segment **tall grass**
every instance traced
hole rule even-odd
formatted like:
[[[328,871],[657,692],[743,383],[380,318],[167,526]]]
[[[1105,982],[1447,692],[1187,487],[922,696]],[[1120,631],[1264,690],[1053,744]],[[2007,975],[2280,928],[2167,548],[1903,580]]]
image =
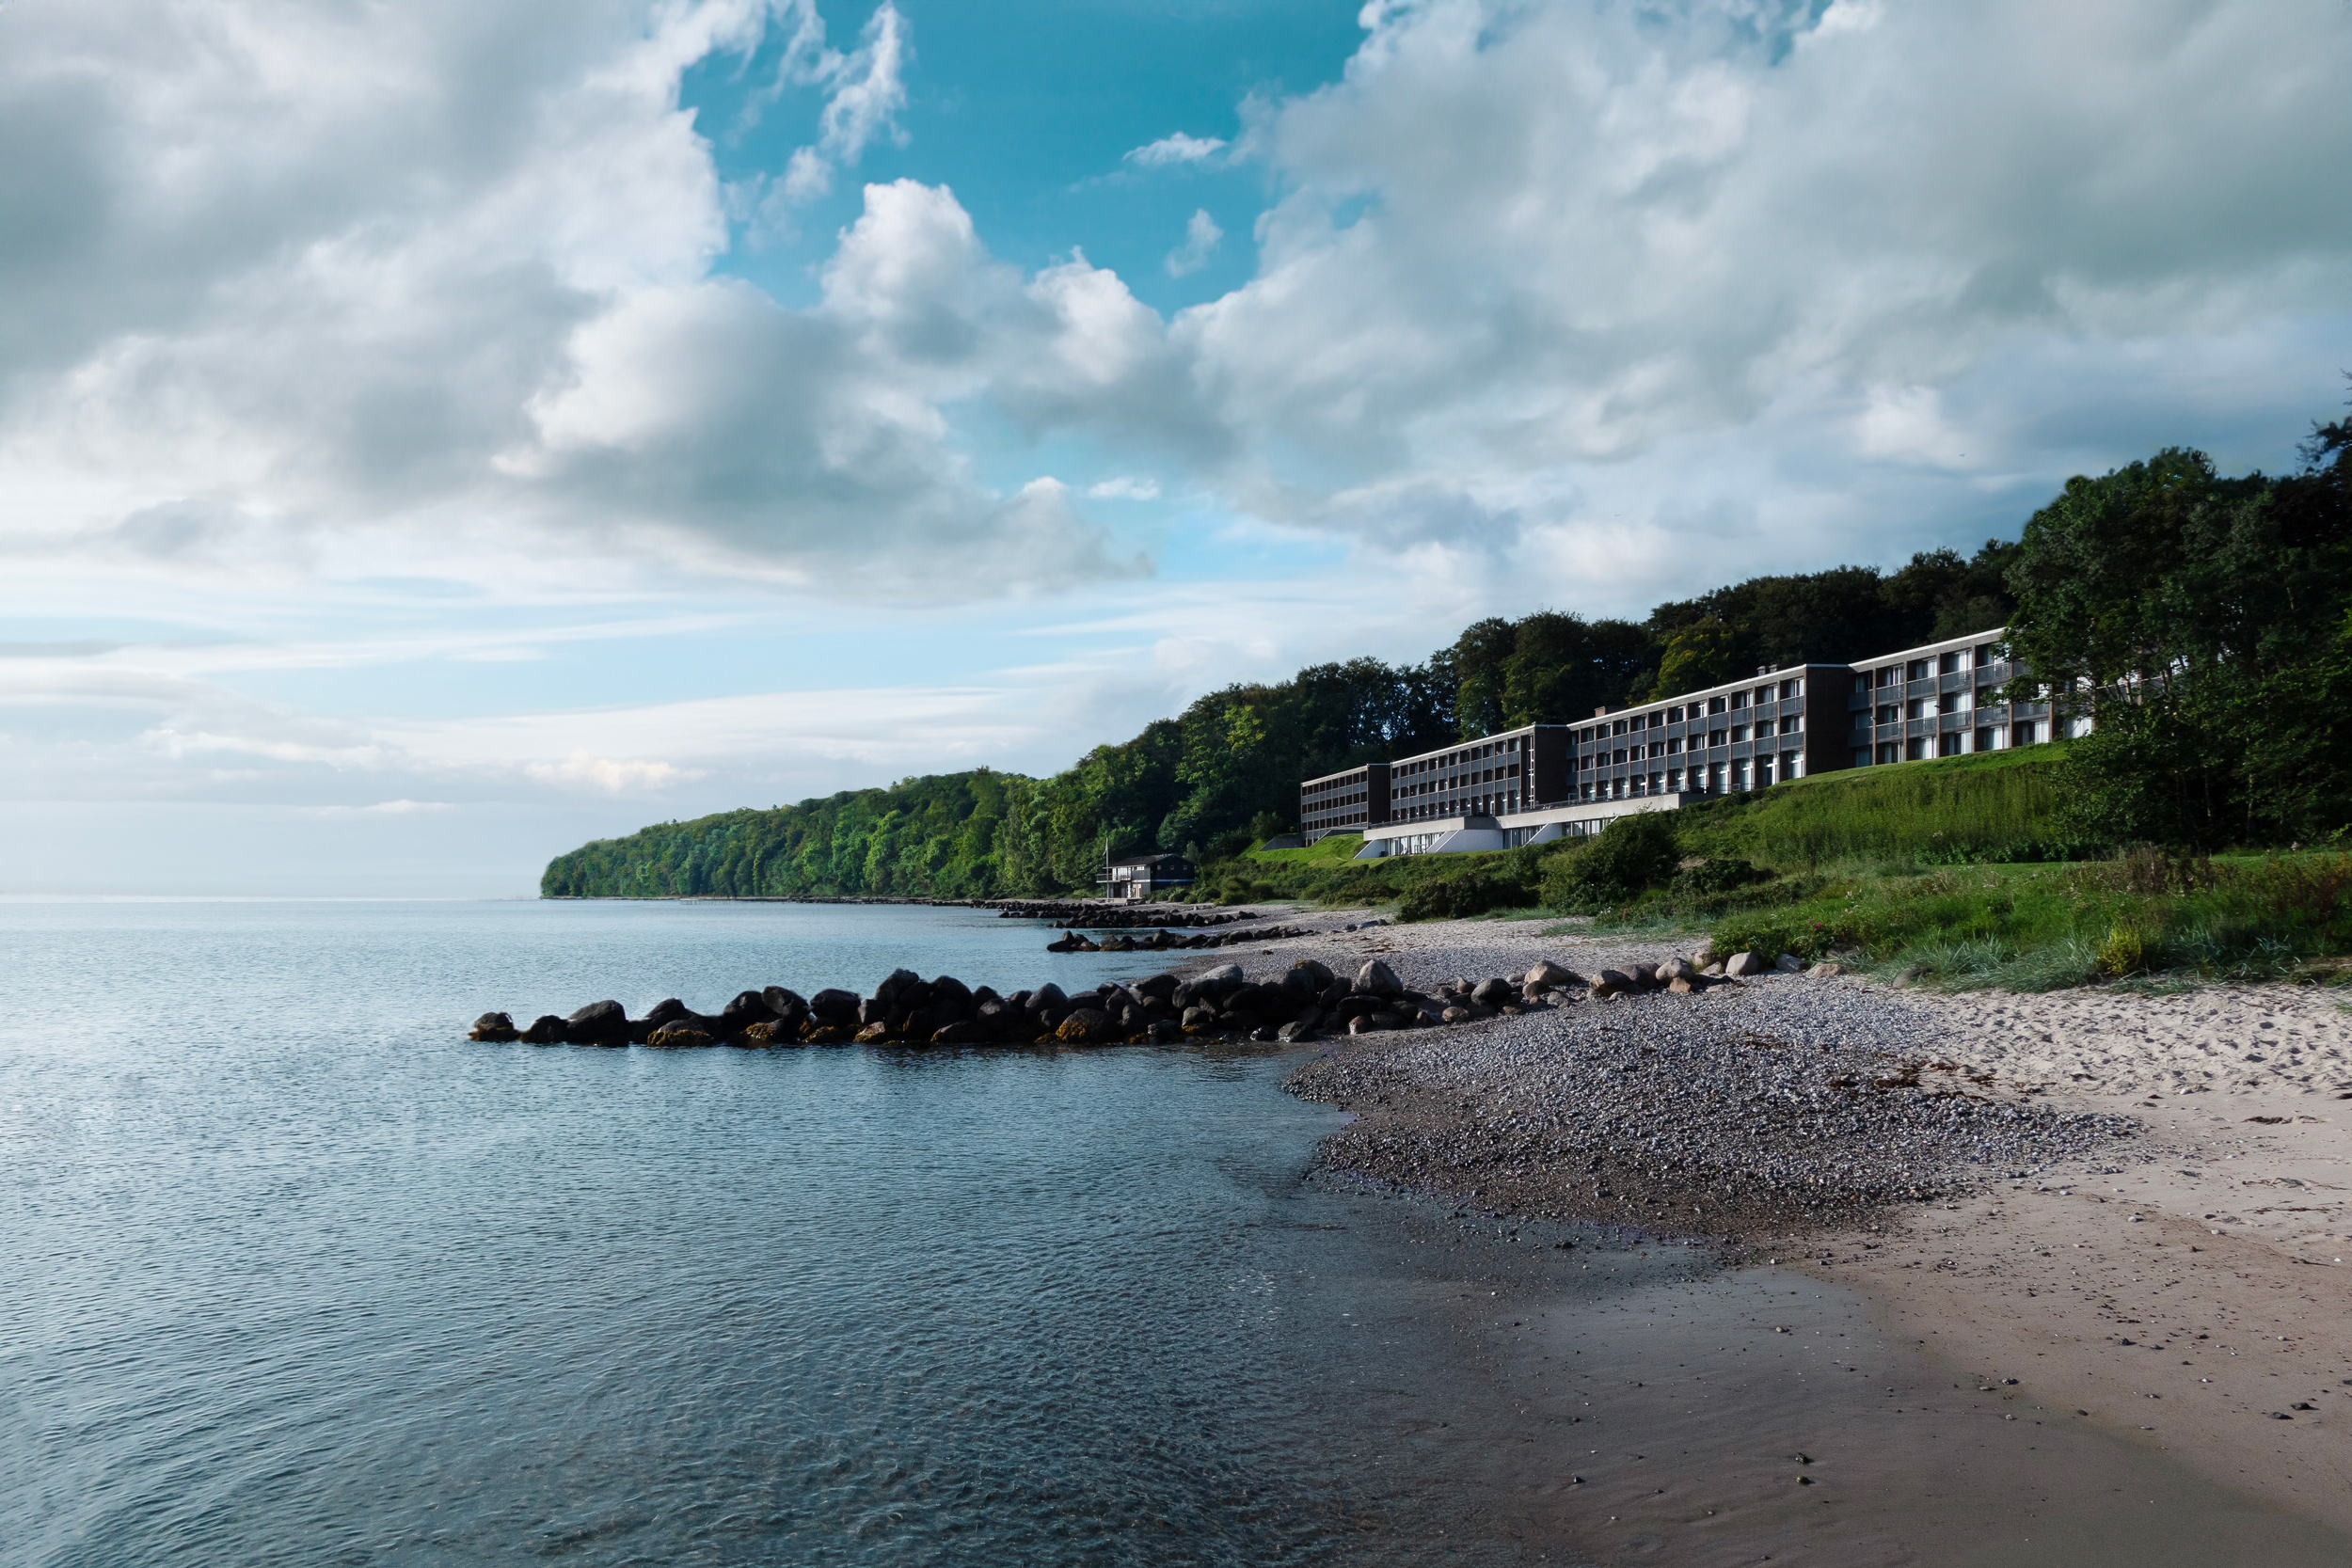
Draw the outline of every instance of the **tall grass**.
[[[1760,792],[1689,805],[1675,815],[1686,853],[1740,859],[1781,870],[1878,861],[1957,863],[2070,859],[2084,847],[2060,843],[2056,823],[2058,797],[2052,784],[2063,749],[2047,747],[1825,774]]]

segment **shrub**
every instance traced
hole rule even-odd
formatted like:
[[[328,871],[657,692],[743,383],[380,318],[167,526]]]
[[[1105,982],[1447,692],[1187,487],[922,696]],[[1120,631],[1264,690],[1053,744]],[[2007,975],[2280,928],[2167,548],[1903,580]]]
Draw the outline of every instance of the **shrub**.
[[[1672,893],[1678,897],[1701,897],[1726,893],[1769,878],[1772,874],[1759,870],[1744,860],[1720,858],[1701,860],[1697,863],[1681,866],[1670,884]]]
[[[1430,879],[1407,890],[1399,904],[1399,919],[1406,921],[1460,917],[1481,913],[1496,908],[1520,905],[1530,901],[1527,887],[1506,876],[1480,866],[1446,879]]]
[[[1648,888],[1662,883],[1673,872],[1679,858],[1674,826],[1666,813],[1633,813],[1613,820],[1599,836],[1579,850],[1555,856],[1545,871],[1541,888],[1544,904],[1564,911],[1589,912],[1620,905]]]

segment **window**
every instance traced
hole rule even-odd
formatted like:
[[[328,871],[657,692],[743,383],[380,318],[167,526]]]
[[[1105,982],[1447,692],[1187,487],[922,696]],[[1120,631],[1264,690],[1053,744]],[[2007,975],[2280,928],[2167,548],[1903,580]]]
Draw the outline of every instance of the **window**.
[[[1768,684],[1755,689],[1754,697],[1755,702],[1759,705],[1769,703],[1773,700],[1774,688]]]
[[[1735,709],[1745,707],[1749,702],[1749,693],[1743,690],[1732,694],[1730,700],[1730,706]]]
[[[1801,678],[1793,678],[1780,682],[1779,694],[1782,701],[1792,700],[1802,695],[1803,682]]]
[[[1612,736],[1620,736],[1626,733],[1626,722],[1622,721],[1615,721],[1611,727]]]
[[[1680,705],[1668,709],[1667,718],[1669,723],[1679,723],[1683,721],[1685,715],[1685,709]]]
[[[1879,706],[1876,712],[1876,721],[1881,724],[1892,724],[1899,721],[1899,714],[1896,706],[1889,705]]]
[[[1710,715],[1721,714],[1726,711],[1726,699],[1720,697],[1716,697],[1709,700],[1708,711]]]
[[[1671,768],[1666,772],[1666,788],[1668,792],[1680,793],[1683,788],[1683,771],[1679,768]]]
[[[1798,716],[1783,717],[1779,721],[1779,734],[1786,736],[1801,733],[1802,727],[1802,718]]]
[[[1905,715],[1907,720],[1916,721],[1925,717],[1926,698],[1915,698],[1908,701],[1905,705]]]
[[[1733,744],[1740,743],[1748,739],[1750,732],[1749,725],[1733,725],[1730,731],[1730,739]]]
[[[1683,748],[1683,739],[1679,736],[1673,736],[1665,744],[1666,752],[1670,755],[1679,753]]]
[[[1911,661],[1908,667],[1907,679],[1915,681],[1931,678],[1933,673],[1932,660],[1921,658]]]
[[[1954,650],[1941,655],[1938,660],[1938,673],[1947,674],[1960,673],[1964,667],[1965,650]]]
[[[1867,673],[1857,672],[1853,677],[1853,690],[1855,694],[1866,694],[1870,689],[1870,678]],[[1858,762],[1856,766],[1866,765]]]
[[[1708,745],[1712,748],[1721,748],[1726,744],[1727,735],[1724,730],[1714,730],[1708,734]]]
[[[1879,670],[1876,673],[1877,685],[1881,689],[1899,684],[1900,678],[1900,667],[1889,667]]]
[[[1941,695],[1937,702],[1937,710],[1939,714],[1951,714],[1959,711],[1960,694],[1955,692],[1948,692]]]
[[[1926,755],[1927,736],[1913,736],[1905,742],[1905,760],[1922,760]]]

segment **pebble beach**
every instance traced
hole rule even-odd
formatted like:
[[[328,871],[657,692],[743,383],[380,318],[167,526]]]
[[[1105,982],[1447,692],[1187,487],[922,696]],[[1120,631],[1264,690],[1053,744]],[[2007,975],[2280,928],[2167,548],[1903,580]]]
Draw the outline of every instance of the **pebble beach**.
[[[1578,1222],[1717,1249],[1726,1265],[1771,1261],[1862,1292],[1888,1325],[1982,1377],[1992,1397],[2164,1452],[2216,1482],[2339,1529],[2352,1530],[2352,1014],[2333,989],[2267,985],[1937,994],[1861,976],[1765,973],[1689,994],[1655,991],[1578,1002],[1449,1027],[1325,1039],[1291,1078],[1292,1092],[1353,1114],[1320,1154],[1330,1179],[1438,1196],[1496,1218]],[[1417,990],[1517,974],[1546,959],[1584,974],[1689,955],[1695,939],[1635,942],[1557,921],[1473,920],[1390,927],[1344,911],[1281,917],[1297,935],[1224,950],[1256,982],[1310,957],[1343,974],[1376,958]]]

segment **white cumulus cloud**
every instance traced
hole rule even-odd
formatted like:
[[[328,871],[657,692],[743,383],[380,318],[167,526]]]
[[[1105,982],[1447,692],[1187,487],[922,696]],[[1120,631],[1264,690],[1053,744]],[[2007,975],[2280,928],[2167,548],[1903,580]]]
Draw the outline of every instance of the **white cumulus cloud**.
[[[1167,256],[1164,265],[1170,277],[1183,277],[1201,269],[1215,252],[1223,236],[1223,231],[1205,209],[1197,209],[1187,224],[1185,244]]]
[[[1123,161],[1147,168],[1204,163],[1228,147],[1228,142],[1223,138],[1199,137],[1179,132],[1130,150],[1123,155]]]

